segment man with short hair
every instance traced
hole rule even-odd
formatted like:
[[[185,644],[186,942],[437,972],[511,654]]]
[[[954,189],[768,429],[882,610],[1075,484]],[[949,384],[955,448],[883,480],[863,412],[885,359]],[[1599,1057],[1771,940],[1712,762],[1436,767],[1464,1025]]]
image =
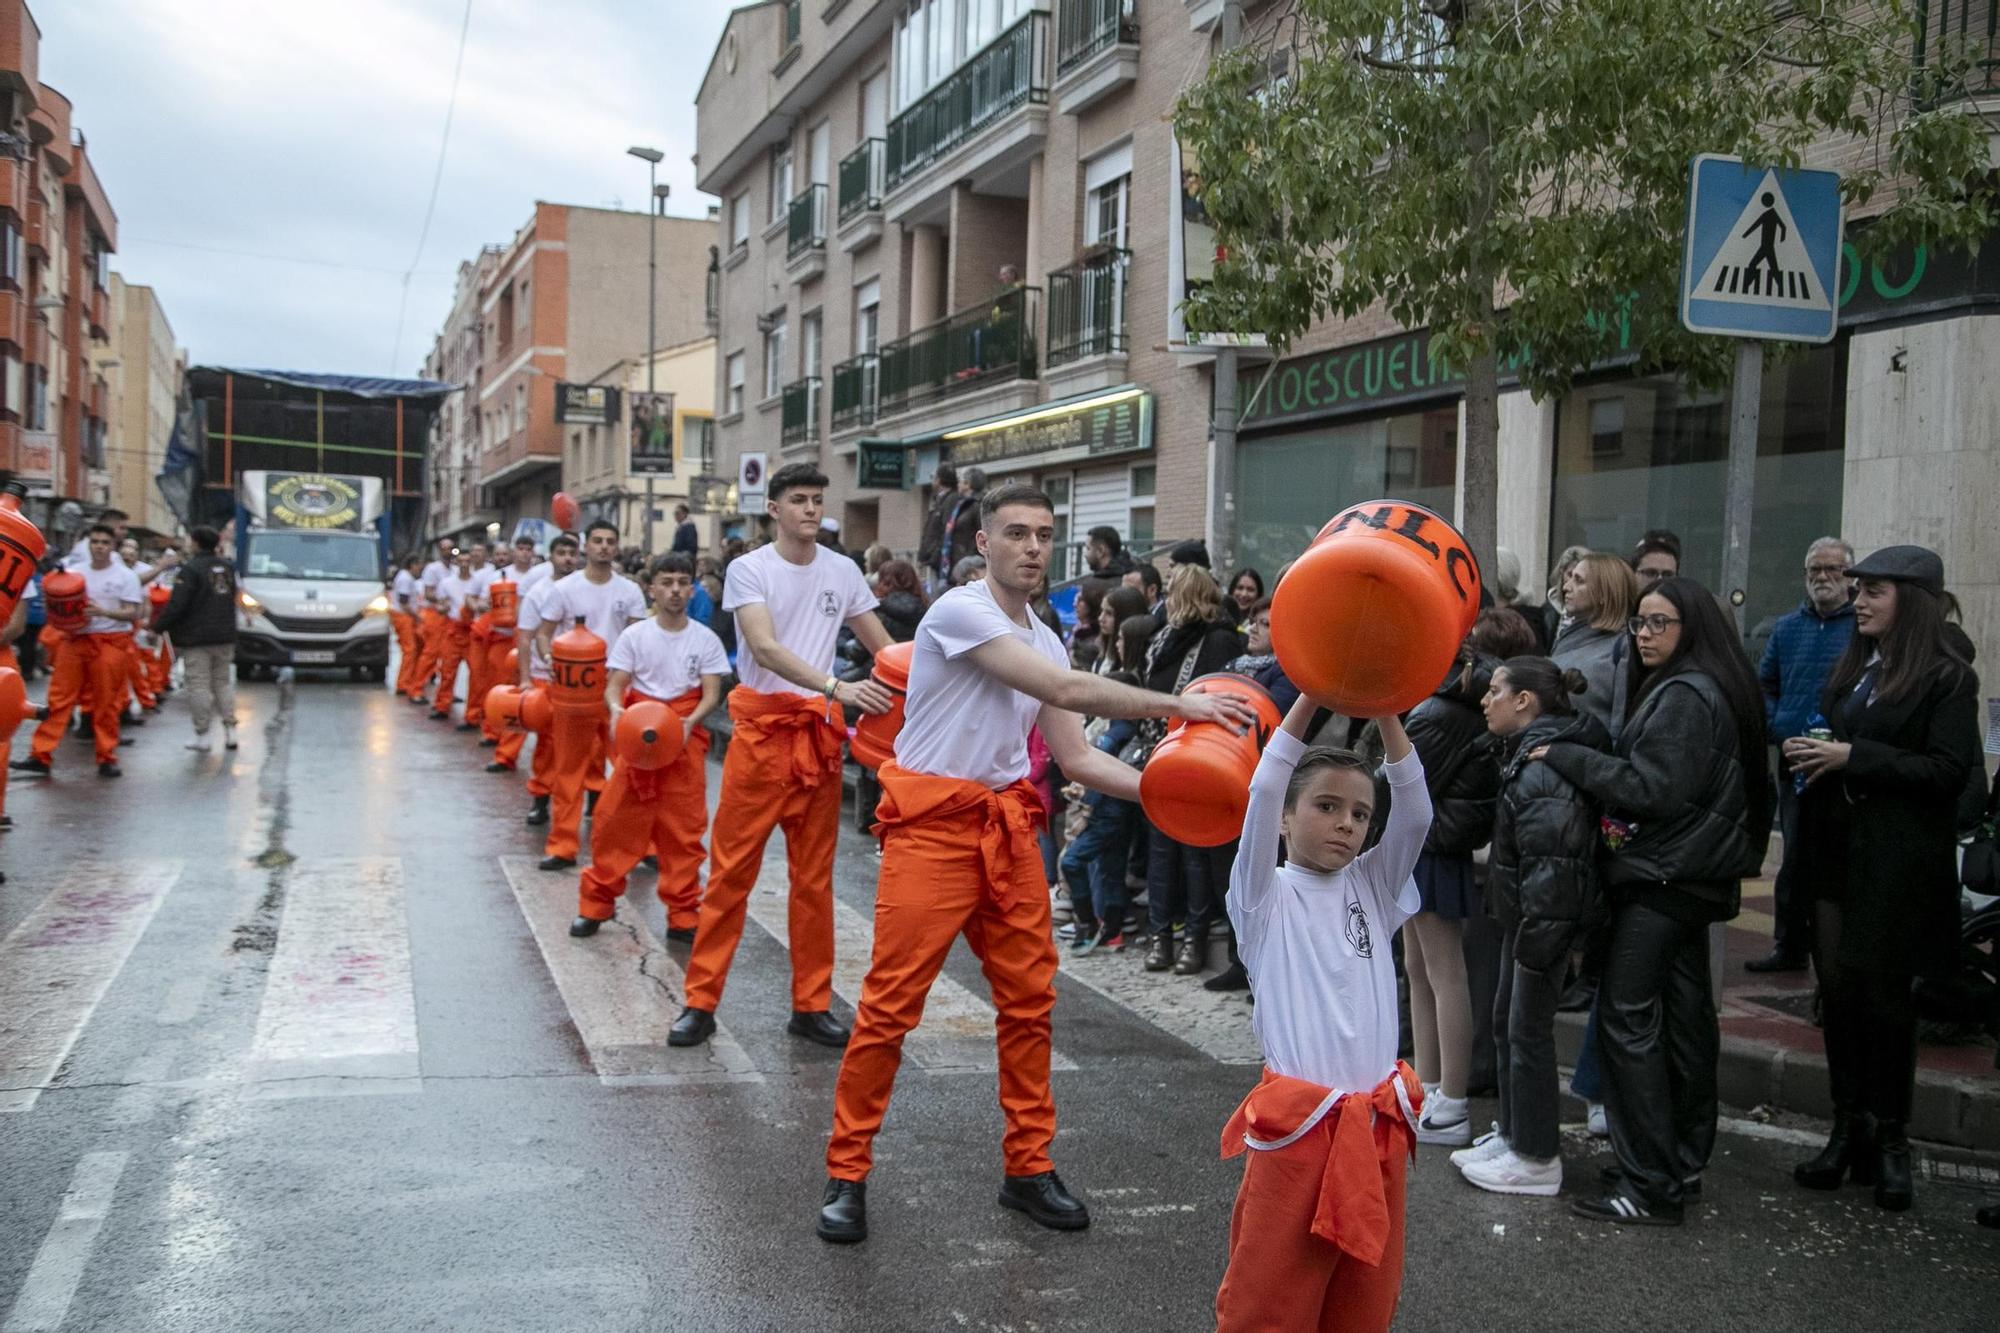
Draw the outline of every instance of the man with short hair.
[[[1148,604],[1148,612],[1159,625],[1165,626],[1164,581],[1159,570],[1149,562],[1141,562],[1124,576],[1123,584],[1141,590]]]
[[[1139,773],[1085,741],[1081,713],[1113,718],[1172,717],[1247,727],[1256,717],[1239,698],[1205,694],[1163,695],[1070,669],[1063,643],[1030,609],[1055,550],[1055,518],[1049,497],[1028,486],[1005,486],[983,497],[978,542],[987,576],[939,597],[918,627],[896,757],[879,771],[882,793],[875,828],[884,849],[876,896],[874,951],[836,1088],[826,1185],[815,1231],[822,1239],[843,1244],[866,1239],[865,1186],[906,1034],[920,1022],[926,997],[961,933],[980,960],[997,1014],[1005,1174],[998,1202],[1049,1228],[1074,1231],[1089,1225],[1087,1207],[1067,1191],[1048,1158],[1056,1127],[1049,1072],[1057,958],[1036,830],[1047,818],[1028,777],[1030,731],[1038,727],[1052,758],[1071,780],[1120,800],[1139,800]]]
[[[428,685],[437,670],[448,632],[445,618],[436,599],[438,584],[452,572],[455,547],[450,538],[438,538],[435,543],[433,558],[424,565],[418,577],[422,610],[417,624],[421,652],[415,678],[415,692],[411,697],[413,703],[428,704]]]
[[[225,750],[238,749],[232,670],[237,631],[237,582],[233,564],[219,554],[219,535],[213,527],[196,526],[190,534],[197,554],[178,574],[170,600],[160,614],[157,630],[163,635],[173,634],[183,666],[194,736],[187,748],[203,754],[210,753],[209,731],[213,717],[220,715]]]
[[[113,551],[126,539],[129,517],[125,512],[113,506],[101,511],[90,529],[77,539],[63,563],[64,568],[79,572],[91,564],[89,545],[91,536],[99,525],[108,527],[114,534]]]
[[[685,502],[675,505],[674,512],[676,527],[671,546],[671,551],[687,555],[691,560],[699,554],[700,542],[697,527],[692,521],[690,508]]]
[[[523,535],[513,542],[511,554],[496,548],[496,558],[506,554],[507,562],[494,566],[480,593],[487,627],[483,671],[476,698],[480,706],[481,747],[498,749],[504,734],[496,719],[484,710],[485,694],[495,686],[512,683],[504,661],[508,653],[516,648],[518,619],[524,587],[538,569],[533,538]],[[513,762],[500,762],[497,757],[485,767],[488,772],[512,771]]]
[[[539,642],[539,630],[556,581],[577,569],[581,556],[576,538],[562,533],[549,541],[549,559],[531,571],[524,583],[517,620],[517,685],[522,691],[549,685],[550,663]],[[524,822],[533,827],[549,823],[554,747],[549,735],[538,735],[527,784],[532,806]],[[510,771],[515,767],[527,736],[523,729],[504,734],[488,771]]]
[[[55,752],[87,681],[96,760],[100,777],[113,778],[123,776],[116,759],[120,741],[120,720],[130,656],[128,641],[141,614],[142,597],[136,575],[113,554],[119,533],[110,523],[94,524],[88,538],[88,562],[81,571],[90,617],[82,629],[61,639],[54,662],[43,721],[34,733],[29,756],[10,765],[14,770],[48,776]]]
[[[1785,741],[1826,723],[1819,717],[1821,696],[1832,671],[1854,634],[1853,584],[1845,573],[1854,563],[1854,549],[1841,538],[1828,536],[1811,543],[1804,560],[1805,596],[1799,607],[1776,621],[1762,656],[1760,671],[1769,738],[1780,752],[1779,817],[1783,839],[1782,860],[1774,884],[1775,903],[1773,947],[1767,956],[1746,962],[1746,970],[1759,973],[1804,971],[1810,955],[1810,888],[1798,882],[1796,843],[1799,792],[1782,759]]]
[[[1103,578],[1120,579],[1133,568],[1133,558],[1123,547],[1123,540],[1116,528],[1104,524],[1088,531],[1085,557],[1091,573]]]
[[[775,525],[775,541],[733,561],[727,571],[722,609],[736,616],[738,685],[729,696],[733,731],[724,759],[720,797],[710,839],[710,871],[686,979],[686,1006],[669,1031],[669,1044],[688,1047],[706,1042],[715,1032],[715,1014],[744,925],[745,911],[773,828],[783,827],[789,869],[788,932],[792,972],[792,1012],[787,1032],[826,1046],[844,1045],[849,1031],[830,1015],[834,944],[833,861],[840,820],[845,704],[872,714],[886,713],[893,702],[886,688],[871,680],[844,682],[832,674],[839,631],[846,626],[872,655],[892,640],[873,613],[877,602],[854,563],[817,543],[828,478],[810,464],[782,466],[767,482],[766,508]]]
[[[386,594],[390,605],[391,623],[399,651],[399,665],[395,683],[395,691],[409,699],[417,689],[415,679],[421,652],[417,628],[422,609],[420,587],[417,576],[422,564],[421,555],[412,554],[405,556],[391,578]]]
[[[438,645],[437,667],[438,684],[432,703],[431,719],[449,722],[456,695],[457,674],[470,649],[470,627],[475,611],[472,605],[478,586],[475,580],[475,548],[453,550],[453,569],[431,590],[431,600],[441,617],[436,634]]]
[[[1675,577],[1679,575],[1682,549],[1679,538],[1673,532],[1663,529],[1653,529],[1643,534],[1636,545],[1632,563],[1639,580],[1642,596],[1667,578]]]

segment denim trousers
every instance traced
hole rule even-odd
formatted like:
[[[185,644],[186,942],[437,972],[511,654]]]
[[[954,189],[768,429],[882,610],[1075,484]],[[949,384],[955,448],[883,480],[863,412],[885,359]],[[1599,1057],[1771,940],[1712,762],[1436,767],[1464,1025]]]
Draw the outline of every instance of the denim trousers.
[[[1091,809],[1085,827],[1065,848],[1060,861],[1060,872],[1069,889],[1072,910],[1078,923],[1102,922],[1118,930],[1123,928],[1127,906],[1126,871],[1129,844],[1137,816],[1136,804],[1102,796]]]

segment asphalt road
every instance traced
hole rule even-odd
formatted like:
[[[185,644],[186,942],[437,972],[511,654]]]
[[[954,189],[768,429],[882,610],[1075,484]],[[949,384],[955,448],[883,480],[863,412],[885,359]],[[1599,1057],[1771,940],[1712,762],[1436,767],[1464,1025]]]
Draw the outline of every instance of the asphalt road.
[[[669,1052],[660,1041],[678,1006],[683,946],[662,947],[663,920],[641,871],[614,927],[588,942],[566,938],[574,879],[536,872],[519,780],[479,772],[487,752],[379,689],[333,681],[246,687],[241,752],[192,756],[178,698],[139,735],[117,783],[96,778],[83,745],[64,745],[56,778],[12,783],[0,889],[0,1330],[1144,1330],[1209,1328],[1240,1165],[1217,1160],[1218,1130],[1256,1074],[1243,1001],[1141,972],[1137,953],[1066,964],[1056,1016],[1059,1169],[1095,1212],[1089,1232],[1058,1236],[996,1207],[999,1125],[984,982],[962,946],[909,1049],[871,1183],[871,1241],[835,1250],[811,1236],[838,1054],[787,1038],[781,861],[770,860],[720,1016],[727,1037],[705,1052]],[[1938,1157],[1909,1215],[1878,1214],[1861,1190],[1825,1197],[1794,1190],[1786,1171],[1813,1127],[1731,1122],[1687,1227],[1631,1232],[1573,1220],[1559,1202],[1482,1196],[1426,1148],[1413,1177],[1402,1330],[2000,1328],[2000,1234],[1972,1226],[1972,1208],[2000,1191],[1992,1158]],[[849,833],[840,848],[840,1009],[852,1003],[869,935],[873,846]],[[1578,1134],[1566,1142],[1570,1192],[1592,1184],[1605,1150]]]

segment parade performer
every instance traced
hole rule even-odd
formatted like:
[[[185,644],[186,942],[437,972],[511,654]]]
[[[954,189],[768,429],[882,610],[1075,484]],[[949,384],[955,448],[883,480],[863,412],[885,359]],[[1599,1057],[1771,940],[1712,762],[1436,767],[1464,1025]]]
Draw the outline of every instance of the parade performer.
[[[772,828],[785,831],[789,874],[788,935],[792,977],[791,1034],[831,1047],[845,1044],[849,1030],[829,1014],[834,944],[832,869],[842,794],[843,704],[876,714],[889,711],[892,696],[875,682],[843,683],[831,674],[839,630],[844,623],[871,654],[891,641],[874,614],[877,601],[852,561],[818,544],[827,477],[809,463],[783,466],[768,479],[766,508],[776,527],[776,540],[730,562],[722,607],[735,615],[739,683],[729,696],[733,732],[724,760],[720,799],[710,841],[710,870],[686,981],[686,1006],[669,1031],[669,1044],[692,1047],[708,1040]]]
[[[489,663],[494,631],[491,615],[490,587],[500,578],[502,567],[493,562],[494,551],[484,541],[473,544],[472,572],[473,594],[469,601],[472,617],[468,627],[468,640],[465,661],[468,686],[459,731],[484,730],[484,700],[487,691],[496,681],[489,677]]]
[[[584,539],[585,567],[551,584],[541,608],[536,638],[545,661],[556,636],[579,624],[610,647],[628,626],[645,615],[645,598],[638,585],[614,571],[620,537],[614,524],[600,519],[587,526]],[[604,784],[609,737],[609,713],[600,710],[580,715],[559,710],[549,736],[553,751],[549,773],[552,817],[540,869],[555,870],[574,866],[580,846],[580,829],[587,801],[593,806]]]
[[[496,565],[482,595],[486,599],[489,630],[482,688],[478,695],[483,733],[481,747],[498,748],[503,738],[502,730],[496,719],[484,713],[485,692],[493,686],[511,682],[505,659],[516,643],[520,599],[528,583],[539,582],[533,538],[523,537],[515,541],[510,559],[505,564]],[[489,764],[486,771],[506,771],[514,766],[509,763],[503,765]],[[494,592],[495,584],[503,586],[504,595]]]
[[[413,703],[428,704],[428,684],[436,672],[445,634],[445,617],[436,598],[438,585],[452,572],[454,546],[449,540],[441,538],[437,542],[433,559],[424,565],[419,575],[419,588],[422,611],[418,624],[420,655],[411,699]]]
[[[672,553],[654,559],[647,576],[655,616],[626,628],[609,651],[606,696],[613,732],[623,709],[648,699],[664,703],[680,717],[687,736],[683,750],[669,765],[648,772],[617,759],[592,820],[592,864],[582,872],[577,915],[569,934],[586,938],[612,917],[630,869],[651,852],[658,856],[657,893],[666,909],[668,939],[694,940],[700,905],[701,838],[708,827],[705,760],[710,737],[699,725],[720,702],[722,678],[730,669],[722,643],[711,630],[688,617],[688,606],[695,586],[693,561],[684,554]]]
[[[1224,1157],[1251,1151],[1232,1215],[1228,1266],[1217,1299],[1218,1332],[1307,1329],[1378,1333],[1389,1328],[1400,1294],[1404,1251],[1405,1171],[1414,1151],[1423,1092],[1413,1069],[1397,1059],[1399,1008],[1390,938],[1422,905],[1412,874],[1433,813],[1420,762],[1397,716],[1378,718],[1391,797],[1380,844],[1362,853],[1376,806],[1376,787],[1364,760],[1349,751],[1303,744],[1317,704],[1301,697],[1272,737],[1256,769],[1226,905],[1257,1000],[1251,1024],[1264,1054],[1264,1077],[1233,1114],[1221,1137]]]
[[[422,610],[417,573],[422,563],[419,555],[406,556],[395,573],[388,590],[392,625],[399,651],[399,665],[395,689],[408,698],[418,689],[415,678],[421,653],[417,631],[418,619]]]
[[[47,775],[61,738],[87,682],[93,702],[91,714],[99,776],[110,778],[123,776],[117,762],[120,737],[120,719],[132,657],[128,642],[141,613],[142,596],[136,575],[113,555],[117,534],[110,524],[98,524],[89,532],[88,562],[81,571],[91,617],[78,633],[58,635],[44,719],[35,732],[29,757],[13,764],[14,770]]]
[[[470,649],[470,623],[474,613],[472,603],[477,591],[474,573],[474,551],[454,550],[452,571],[438,583],[431,595],[433,604],[442,613],[436,629],[438,683],[430,715],[431,719],[450,721],[456,690],[457,674]]]
[[[865,1183],[907,1032],[914,1027],[954,940],[962,934],[982,963],[996,1011],[1005,1172],[998,1203],[1055,1230],[1087,1227],[1088,1209],[1063,1186],[1048,1155],[1056,1127],[1049,1072],[1057,955],[1037,833],[1046,815],[1029,781],[1029,732],[1037,726],[1067,778],[1120,800],[1139,800],[1139,772],[1085,742],[1080,713],[1116,718],[1171,716],[1243,727],[1256,716],[1239,698],[1217,694],[1162,695],[1071,669],[1063,642],[1029,609],[1056,548],[1054,513],[1048,496],[1027,486],[1004,486],[983,494],[975,543],[986,562],[985,578],[942,594],[919,624],[895,759],[879,771],[882,794],[875,828],[884,849],[876,900],[874,950],[839,1076],[817,1235],[833,1243],[865,1240]]]
[[[556,580],[576,570],[581,558],[576,539],[564,533],[550,540],[549,560],[535,568],[540,575],[521,595],[517,624],[517,683],[520,690],[549,686],[551,665],[539,641],[538,631]],[[525,821],[530,827],[548,824],[554,747],[547,735],[538,738],[532,757],[527,788],[532,804]],[[504,736],[487,771],[513,771],[526,740],[526,731],[517,730]]]

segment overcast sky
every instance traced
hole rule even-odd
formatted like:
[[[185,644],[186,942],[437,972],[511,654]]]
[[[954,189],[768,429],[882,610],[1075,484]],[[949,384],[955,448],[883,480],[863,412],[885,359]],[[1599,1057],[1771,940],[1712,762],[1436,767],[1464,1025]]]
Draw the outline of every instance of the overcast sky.
[[[449,307],[456,266],[484,244],[508,241],[537,201],[643,208],[646,164],[624,154],[633,143],[662,149],[671,215],[702,216],[710,201],[693,190],[694,95],[732,0],[473,0],[470,33],[435,218],[419,259],[416,252],[444,122],[464,0],[30,0],[42,31],[40,77],[67,95],[120,225],[114,267],[130,281],[155,286],[178,339],[194,361],[378,375],[416,373]],[[415,262],[399,347],[396,333],[403,272]]]

